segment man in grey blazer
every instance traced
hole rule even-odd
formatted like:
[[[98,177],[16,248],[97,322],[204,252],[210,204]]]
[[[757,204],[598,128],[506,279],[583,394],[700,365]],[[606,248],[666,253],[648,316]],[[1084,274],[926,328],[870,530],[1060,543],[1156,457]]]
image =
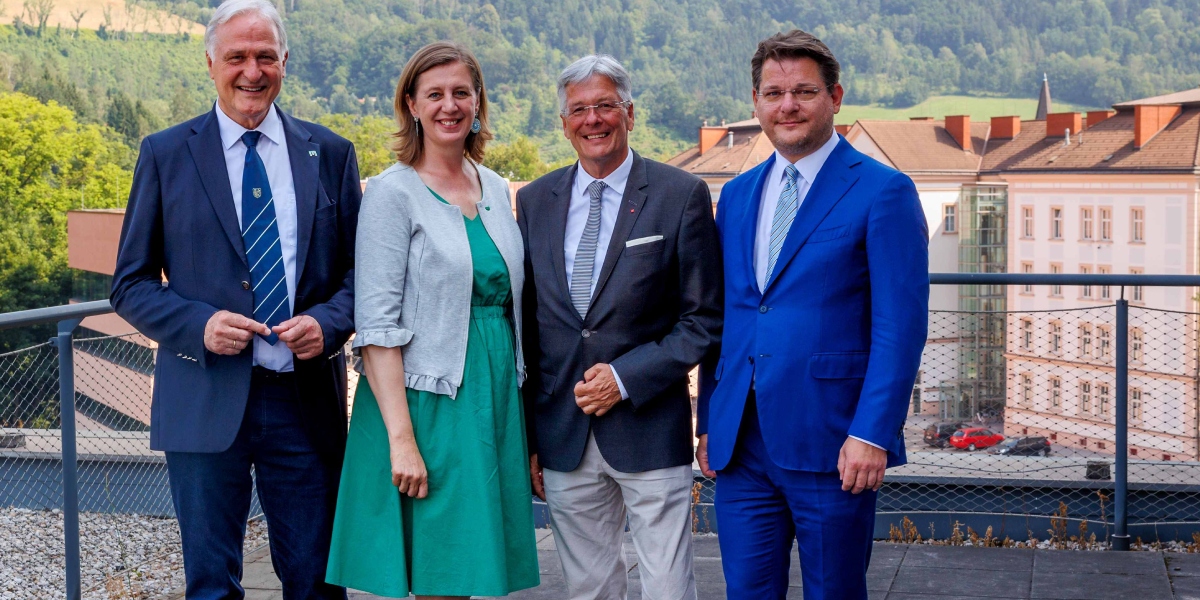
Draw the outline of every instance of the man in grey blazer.
[[[721,261],[708,186],[698,178],[675,168],[640,157],[627,144],[635,120],[628,72],[611,56],[590,55],[570,65],[558,78],[558,93],[564,133],[577,151],[578,163],[543,176],[517,192],[518,221],[525,243],[525,352],[528,375],[524,390],[534,492],[547,501],[558,551],[572,599],[624,600],[628,584],[622,542],[628,515],[645,600],[696,599],[691,546],[692,420],[687,374],[719,340],[722,299]]]

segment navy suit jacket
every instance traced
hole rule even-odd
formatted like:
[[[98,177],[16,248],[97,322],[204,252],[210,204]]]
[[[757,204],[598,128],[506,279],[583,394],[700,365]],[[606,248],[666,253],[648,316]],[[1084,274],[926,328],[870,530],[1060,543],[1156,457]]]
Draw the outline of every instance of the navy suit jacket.
[[[253,317],[253,293],[246,284],[250,276],[214,111],[143,139],[123,226],[111,297],[115,312],[159,345],[155,366],[150,443],[153,450],[185,452],[220,452],[231,446],[242,422],[250,387],[253,344],[236,356],[220,356],[206,350],[203,339],[206,322],[219,309]],[[323,327],[324,352],[313,360],[293,360],[306,426],[318,447],[329,451],[331,460],[340,460],[346,429],[346,367],[341,348],[353,331],[353,263],[356,224],[361,194],[356,157],[352,144],[320,125],[299,121],[279,111],[284,127],[297,202],[298,228],[294,314],[310,315]]]
[[[927,331],[928,289],[927,226],[915,187],[908,177],[860,153],[842,139],[824,164],[795,217],[772,274],[761,293],[756,282],[753,255],[761,195],[775,156],[723,186],[716,219],[722,242],[725,273],[724,334],[718,360],[703,368],[701,394],[698,400],[698,434],[707,433],[710,467],[726,468],[733,454],[747,396],[753,382],[763,439],[772,461],[786,469],[835,473],[840,449],[850,435],[887,449],[889,466],[905,463],[902,431]]]

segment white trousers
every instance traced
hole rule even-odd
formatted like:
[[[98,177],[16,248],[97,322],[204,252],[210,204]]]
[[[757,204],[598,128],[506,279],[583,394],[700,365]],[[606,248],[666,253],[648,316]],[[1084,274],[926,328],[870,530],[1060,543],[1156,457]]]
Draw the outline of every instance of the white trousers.
[[[637,473],[623,473],[611,468],[601,454],[590,432],[581,464],[571,473],[544,469],[544,482],[552,529],[571,600],[627,600],[628,581],[623,542],[627,514],[634,547],[637,553],[643,600],[695,600],[697,596],[693,567],[691,508],[693,480],[691,466],[685,465]]]

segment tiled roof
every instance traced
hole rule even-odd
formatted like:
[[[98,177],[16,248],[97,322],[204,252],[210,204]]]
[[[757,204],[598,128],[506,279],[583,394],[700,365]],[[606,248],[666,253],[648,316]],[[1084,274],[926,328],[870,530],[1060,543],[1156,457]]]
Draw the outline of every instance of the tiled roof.
[[[985,122],[971,122],[971,152],[966,152],[945,128],[943,121],[904,121],[860,120],[856,123],[871,139],[897,169],[909,173],[918,172],[977,171],[980,165],[981,156],[985,151],[989,125]]]
[[[752,168],[770,156],[774,149],[770,142],[758,127],[750,128],[746,126],[744,131],[734,130],[743,128],[746,121],[728,125],[734,135],[732,145],[724,139],[700,155],[697,145],[668,160],[667,164],[675,166],[695,175],[720,175],[735,176]]]
[[[1132,107],[1139,105],[1159,105],[1182,104],[1200,104],[1200,87],[1164,95],[1141,99],[1120,103],[1113,105],[1117,109]]]
[[[981,170],[990,172],[1014,170],[1036,171],[1115,170],[1147,171],[1170,170],[1194,171],[1198,165],[1198,147],[1200,143],[1200,108],[1190,108],[1185,110],[1140,149],[1133,148],[1134,116],[1131,111],[1122,111],[1073,137],[1070,146],[1065,146],[1063,136],[1045,137],[1045,122],[1024,121],[1020,135],[1011,140],[991,140]]]

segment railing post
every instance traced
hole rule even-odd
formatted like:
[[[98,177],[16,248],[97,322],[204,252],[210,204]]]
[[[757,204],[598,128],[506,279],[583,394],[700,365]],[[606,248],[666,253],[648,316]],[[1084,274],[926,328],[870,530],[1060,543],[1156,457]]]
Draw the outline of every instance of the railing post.
[[[70,319],[58,322],[58,334],[55,341],[59,356],[60,409],[63,476],[63,498],[66,600],[79,600],[81,596],[81,575],[78,480],[75,409],[75,396],[72,335],[82,319]]]
[[[1123,295],[1116,303],[1116,325],[1115,372],[1116,400],[1115,479],[1114,517],[1115,532],[1111,540],[1111,550],[1126,551],[1130,549],[1130,537],[1127,531],[1128,458],[1128,303]]]

